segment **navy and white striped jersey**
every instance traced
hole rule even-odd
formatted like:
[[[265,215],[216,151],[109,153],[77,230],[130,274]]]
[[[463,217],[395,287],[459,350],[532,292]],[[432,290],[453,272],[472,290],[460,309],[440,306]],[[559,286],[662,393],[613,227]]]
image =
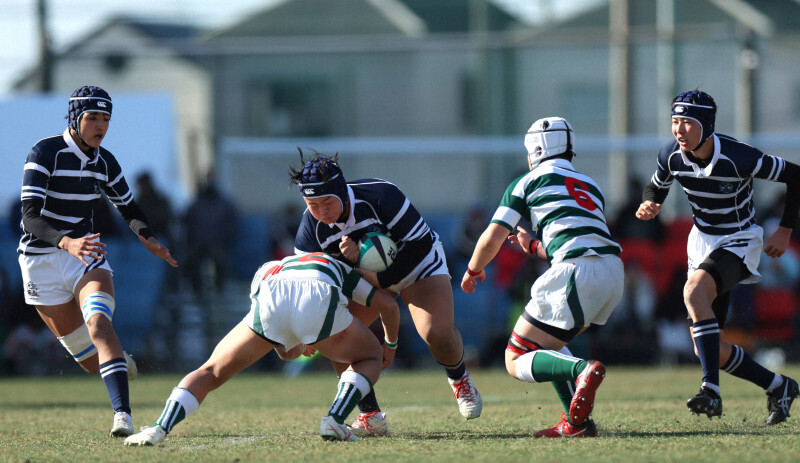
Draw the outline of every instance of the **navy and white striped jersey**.
[[[116,159],[109,151],[100,147],[91,159],[77,147],[67,128],[63,134],[43,139],[36,143],[28,154],[24,167],[21,196],[21,200],[40,199],[44,201],[40,215],[48,224],[72,238],[79,238],[92,232],[93,204],[101,198],[101,192],[105,192],[111,202],[117,207],[126,205],[132,201],[132,194]],[[23,227],[23,235],[19,243],[18,252],[27,255],[57,252],[58,248],[38,238]]]
[[[651,179],[652,184],[659,189],[668,191],[673,181],[677,180],[686,193],[692,209],[695,224],[700,231],[712,235],[725,235],[746,229],[756,223],[755,216],[753,192],[753,177],[777,182],[786,165],[785,161],[781,158],[768,155],[753,147],[726,135],[717,134],[713,136],[715,151],[707,166],[702,167],[691,161],[682,153],[676,140],[666,143],[659,152],[657,169]]]
[[[344,235],[357,242],[367,232],[378,232],[388,236],[398,245],[398,256],[390,267],[378,275],[381,283],[388,282],[395,283],[411,273],[414,269],[431,250],[438,237],[402,192],[392,183],[379,179],[363,179],[347,183],[350,202],[350,213],[346,223],[325,224],[315,219],[307,208],[304,214],[295,239],[295,253],[324,252],[339,260],[349,264],[339,249],[339,243]]]

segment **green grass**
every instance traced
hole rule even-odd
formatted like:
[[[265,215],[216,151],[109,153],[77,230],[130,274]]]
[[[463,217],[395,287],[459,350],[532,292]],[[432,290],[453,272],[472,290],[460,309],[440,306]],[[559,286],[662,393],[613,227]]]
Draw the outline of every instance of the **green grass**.
[[[765,427],[766,400],[762,389],[722,373],[725,416],[720,420],[690,415],[683,402],[697,391],[701,368],[628,368],[611,366],[598,395],[594,416],[602,437],[595,439],[531,439],[531,434],[560,420],[560,405],[550,384],[529,384],[516,381],[500,370],[473,371],[472,376],[484,399],[483,416],[467,422],[460,416],[443,373],[437,370],[415,372],[387,371],[376,386],[382,406],[390,421],[390,436],[353,443],[325,442],[318,437],[318,425],[335,393],[336,379],[332,373],[314,373],[290,379],[279,374],[241,374],[210,395],[198,411],[183,422],[168,436],[163,448],[129,448],[107,435],[112,419],[102,382],[97,377],[85,376],[20,379],[0,379],[0,461],[24,462],[77,461],[171,462],[248,461],[292,462],[313,461],[380,462],[406,461],[415,462],[644,462],[725,461],[731,463],[796,461],[800,442],[800,412],[781,426]],[[142,376],[131,384],[135,427],[152,424],[180,376]],[[800,365],[784,367],[780,372],[800,378]]]

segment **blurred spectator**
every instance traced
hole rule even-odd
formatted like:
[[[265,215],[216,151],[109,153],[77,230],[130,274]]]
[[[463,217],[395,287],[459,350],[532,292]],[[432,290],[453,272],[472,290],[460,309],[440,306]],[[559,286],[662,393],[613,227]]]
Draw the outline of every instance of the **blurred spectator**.
[[[273,225],[271,229],[271,260],[279,260],[289,255],[294,255],[294,242],[303,212],[294,202],[287,202],[282,208],[273,221]]]
[[[683,297],[683,289],[687,280],[686,269],[675,267],[668,290],[656,305],[656,334],[661,364],[671,364],[695,362],[694,347],[690,332],[691,323],[687,316],[687,311]]]
[[[236,235],[237,219],[237,211],[232,202],[222,196],[215,184],[210,174],[200,189],[197,196],[187,209],[183,222],[186,238],[187,254],[185,267],[195,295],[202,296],[204,292],[206,270],[210,269],[213,274],[211,281],[216,292],[221,292],[230,276],[228,264],[233,243]]]
[[[762,275],[763,279],[759,284],[759,288],[773,288],[792,289],[796,288],[800,282],[800,258],[795,250],[790,246],[782,256],[778,258],[770,258],[766,253],[762,252],[759,267],[759,271]],[[776,231],[779,224],[779,219],[773,218],[766,221],[764,225],[764,237],[769,236]]]
[[[155,187],[149,172],[142,172],[137,176],[136,181],[137,189],[136,202],[147,218],[151,229],[161,242],[170,248],[174,241],[172,229],[173,213],[170,203],[166,196]]]
[[[13,236],[17,238],[22,234],[21,221],[22,223],[22,201],[18,195],[12,202],[10,206],[8,216],[9,220],[8,224]]]
[[[623,204],[611,225],[612,227],[611,234],[619,241],[634,239],[654,240],[659,243],[664,236],[664,225],[659,216],[647,221],[637,219],[635,215],[642,201],[642,192],[645,188],[638,179],[632,178],[629,182],[628,187],[627,202]],[[624,252],[624,242],[623,247]]]
[[[100,198],[96,201],[95,200],[92,216],[92,231],[95,233],[100,233],[101,237],[120,236],[120,231],[117,220],[117,215],[112,212],[112,206],[105,193],[102,193]]]
[[[635,259],[625,263],[625,282],[623,295],[619,304],[603,329],[597,332],[603,352],[601,355],[611,363],[626,363],[645,364],[650,362],[657,355],[657,350],[651,341],[655,333],[655,316],[657,297],[655,286],[649,275],[642,270],[641,263]],[[646,345],[652,349],[642,348]]]
[[[0,339],[4,339],[0,347],[1,359],[0,372],[11,375],[28,375],[46,372],[41,361],[43,355],[53,356],[54,351],[66,358],[63,354],[63,349],[53,336],[40,336],[39,333],[50,333],[34,308],[25,303],[22,294],[22,288],[12,283],[7,272],[0,266]],[[55,348],[51,345],[50,340],[55,341]],[[47,364],[47,369],[51,368],[52,364]],[[56,361],[56,365],[65,363]]]
[[[456,251],[460,260],[467,260],[471,257],[478,239],[481,235],[489,222],[485,208],[482,203],[476,203],[469,207],[460,224],[456,229],[453,237]]]

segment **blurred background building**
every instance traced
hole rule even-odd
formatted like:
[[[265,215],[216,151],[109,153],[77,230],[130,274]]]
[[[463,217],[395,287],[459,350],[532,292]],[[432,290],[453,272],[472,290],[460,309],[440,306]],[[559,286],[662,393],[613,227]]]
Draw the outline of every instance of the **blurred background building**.
[[[42,47],[38,64],[16,79],[0,106],[3,115],[58,119],[72,90],[86,83],[99,85],[133,105],[132,125],[112,125],[112,132],[128,132],[154,146],[168,146],[169,174],[159,179],[179,212],[186,209],[213,172],[216,188],[238,208],[230,286],[242,299],[231,320],[247,309],[246,285],[256,266],[272,256],[277,229],[293,226],[285,211],[303,209],[298,193],[288,185],[287,167],[300,162],[296,147],[339,155],[348,178],[381,177],[398,184],[440,234],[451,257],[451,273],[460,275],[465,265],[455,248],[463,218],[476,203],[493,210],[509,181],[526,169],[522,138],[530,123],[543,116],[565,116],[576,128],[576,165],[596,178],[605,192],[609,219],[630,218],[639,199],[630,182],[646,184],[654,169],[658,146],[669,137],[669,103],[674,94],[699,87],[718,101],[717,130],[800,164],[800,0],[603,0],[571,2],[582,6],[560,15],[556,0],[495,1],[491,0],[267,0],[224,25],[211,27],[188,24],[184,17],[118,15],[103,21],[61,50]],[[659,309],[685,268],[685,231],[689,209],[681,193],[673,191],[663,214],[664,235],[629,237],[629,263],[653,281],[634,283],[655,288],[655,301],[631,294],[626,311],[642,319],[639,333],[680,333],[658,320],[674,322],[686,309]],[[513,275],[468,297],[455,286],[457,318],[476,359],[500,361],[510,318],[539,269],[510,255],[502,270]],[[129,321],[143,356],[157,351],[148,331],[170,332],[171,327],[141,313],[171,304],[173,321],[196,315],[198,326],[221,311],[214,297],[187,296],[185,279],[178,279],[165,301],[134,290],[120,306],[138,306],[140,312]],[[138,124],[155,117],[153,106],[133,104],[139,99],[156,97],[166,105],[170,129],[165,136],[151,137]],[[0,150],[1,158],[19,179],[25,152],[42,135],[39,131],[22,141],[23,151]],[[782,186],[757,181],[757,200],[765,213],[782,191]],[[16,277],[13,230],[3,237],[3,263],[12,282]],[[148,152],[123,143],[107,147],[122,159],[147,160]],[[53,98],[56,114],[27,114],[31,98]],[[636,361],[678,361],[686,352],[663,354],[655,344],[652,353]],[[18,183],[10,183],[0,195],[10,203],[18,194]],[[423,347],[410,332],[408,357]],[[42,31],[59,18],[40,14]],[[779,344],[797,344],[796,329]],[[129,265],[120,257],[111,257],[115,268]],[[126,106],[116,104],[114,123]],[[618,361],[634,358],[622,349]],[[793,306],[789,319],[794,327],[797,309]],[[223,334],[230,325],[217,319]],[[138,172],[127,170],[129,183]]]

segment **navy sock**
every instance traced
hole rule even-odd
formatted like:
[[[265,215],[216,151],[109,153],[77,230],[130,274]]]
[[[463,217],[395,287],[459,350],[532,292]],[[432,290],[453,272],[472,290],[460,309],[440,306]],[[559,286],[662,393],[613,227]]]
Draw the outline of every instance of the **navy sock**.
[[[713,318],[692,323],[692,333],[693,339],[703,371],[703,383],[713,385],[712,389],[719,390],[719,376],[720,336],[717,318]]]
[[[744,349],[737,345],[733,345],[733,350],[729,359],[722,367],[723,370],[737,377],[751,382],[767,390],[771,384],[775,377],[775,373],[768,370],[758,363],[754,361]]]
[[[361,413],[368,413],[380,410],[374,390],[373,388],[372,390],[358,402],[358,408]]]
[[[463,355],[458,364],[452,366],[442,365],[445,369],[447,376],[451,379],[455,381],[459,380],[463,377],[466,372],[466,368],[463,359]]]
[[[131,412],[129,396],[129,388],[126,362],[124,358],[116,358],[104,363],[100,365],[100,374],[104,382],[111,402],[112,408],[116,411],[121,411],[130,414]]]

